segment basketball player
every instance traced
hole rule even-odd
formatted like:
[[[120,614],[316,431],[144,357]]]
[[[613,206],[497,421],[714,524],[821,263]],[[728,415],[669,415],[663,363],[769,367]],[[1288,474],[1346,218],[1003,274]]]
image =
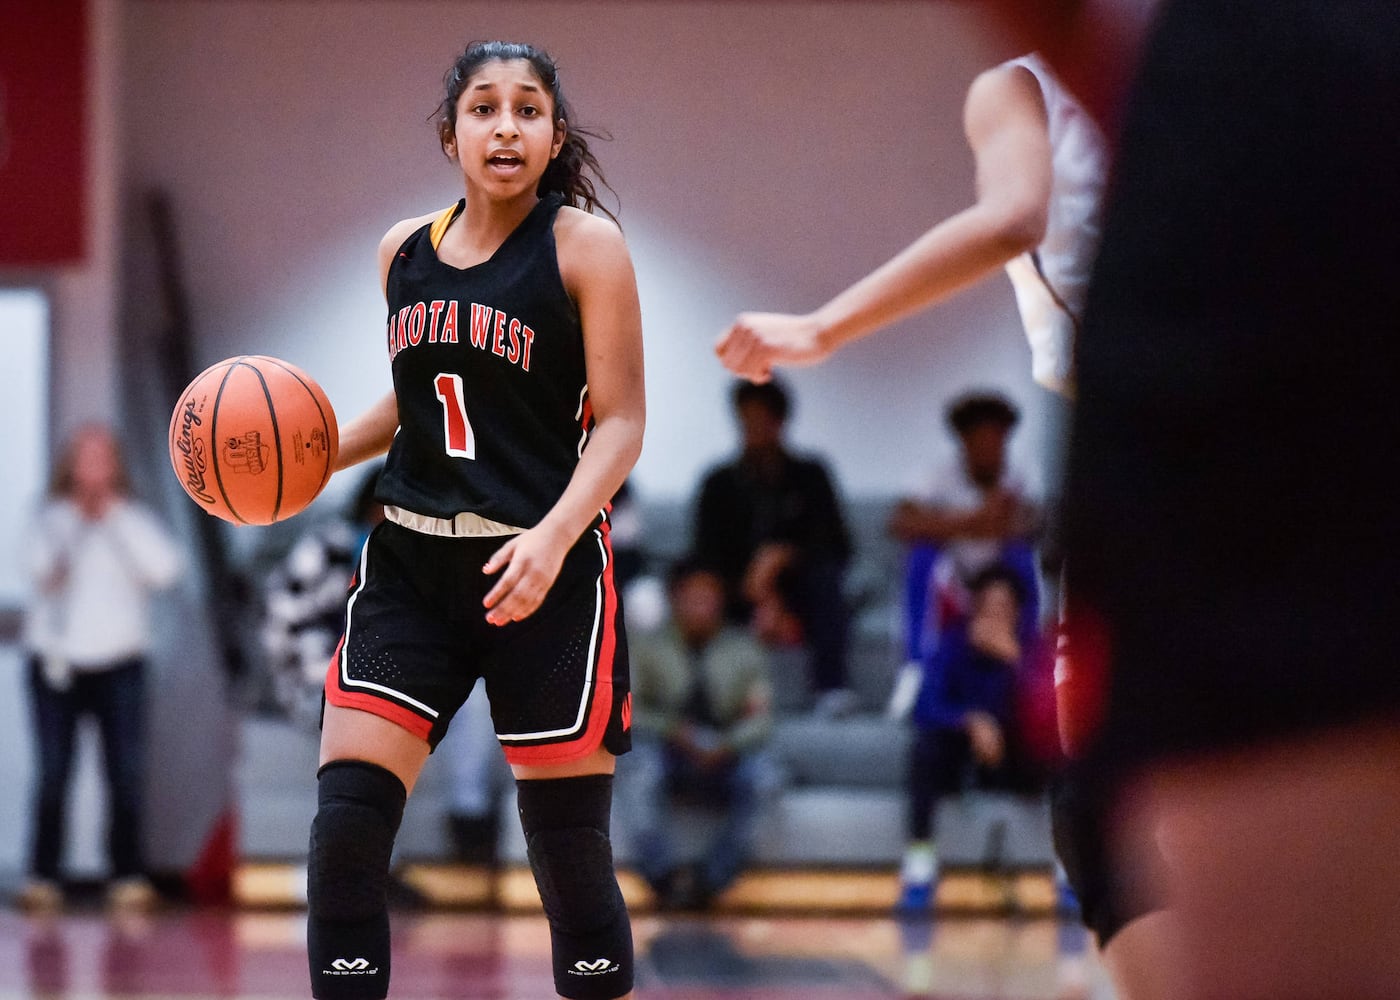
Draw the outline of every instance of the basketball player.
[[[1003,267],[1009,276],[1032,353],[1032,373],[1039,383],[1066,395],[1074,394],[1073,348],[1098,239],[1100,213],[1108,167],[1108,148],[1099,127],[1039,58],[1033,55],[1011,60],[976,77],[968,92],[964,109],[964,128],[975,159],[977,197],[973,205],[936,225],[897,256],[811,314],[803,316],[744,313],[721,338],[716,350],[724,364],[737,374],[759,381],[769,378],[773,364],[806,364],[821,361],[841,346],[937,302]],[[1079,900],[1084,921],[1095,933],[1106,963],[1126,1000],[1163,996],[1156,960],[1164,920],[1142,894],[1118,884],[1103,835],[1107,795],[1080,781],[1061,780],[1054,792],[1056,847]],[[1065,717],[1075,700],[1065,664],[1056,675]]]
[[[1400,505],[1374,474],[1400,444],[1393,337],[1400,301],[1400,204],[1394,167],[1400,152],[1400,6],[1369,0],[1167,0],[1160,8],[1125,108],[1113,191],[1077,350],[1078,395],[1069,474],[1070,624],[1094,619],[1110,665],[1107,710],[1089,755],[1096,769],[1126,780],[1117,839],[1130,859],[1156,839],[1171,866],[1173,995],[1185,998],[1388,998],[1400,995],[1395,903],[1400,891],[1393,832],[1400,824],[1400,593],[1393,583]],[[1023,39],[1062,53],[1087,53],[1102,33],[1084,10],[1132,7],[1132,2],[1088,1],[1001,5]],[[1093,56],[1076,64],[1092,91],[1124,72],[1110,60],[1097,80]]]
[[[1094,772],[1125,779],[1118,838],[1130,859],[1156,839],[1171,872],[1169,904],[1180,939],[1170,958],[1186,1000],[1355,1000],[1400,997],[1400,867],[1394,840],[1400,821],[1400,593],[1395,584],[1400,497],[1376,475],[1400,448],[1400,407],[1396,404],[1400,239],[1400,5],[1379,0],[1169,0],[1161,6],[1125,110],[1101,246],[1078,344],[1079,395],[1068,467],[1066,535],[1072,643],[1084,613],[1103,623],[1109,658],[1107,712],[1088,756]]]
[[[399,222],[380,246],[394,392],[341,430],[340,467],[388,452],[377,495],[388,517],[367,540],[347,604],[345,635],[328,671],[320,757],[318,811],[312,827],[308,879],[308,951],[315,998],[386,997],[391,953],[384,884],[407,793],[479,676],[485,676],[496,731],[517,779],[519,811],[530,862],[550,926],[556,990],[561,997],[600,1000],[631,996],[633,977],[631,925],[613,870],[609,822],[614,757],[630,748],[627,654],[611,565],[607,506],[639,456],[645,417],[640,312],[630,257],[616,224],[593,216],[598,165],[572,118],[554,61],[532,45],[474,41],[448,70],[438,123],[440,145],[461,171],[466,196],[450,209]]]

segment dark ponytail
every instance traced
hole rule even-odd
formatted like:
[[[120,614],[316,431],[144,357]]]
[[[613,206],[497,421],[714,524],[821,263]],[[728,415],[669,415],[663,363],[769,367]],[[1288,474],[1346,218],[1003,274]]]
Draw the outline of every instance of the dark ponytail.
[[[617,223],[617,216],[600,202],[595,180],[616,197],[588,143],[588,139],[611,139],[608,134],[578,126],[572,120],[572,110],[563,92],[556,63],[547,53],[529,44],[499,41],[472,41],[444,76],[444,96],[435,113],[439,140],[445,152],[454,135],[458,100],[474,73],[486,62],[527,60],[542,85],[548,89],[554,105],[554,119],[566,126],[565,142],[558,155],[550,162],[540,180],[537,191],[540,196],[556,192],[562,195],[566,204],[591,212],[596,209]]]

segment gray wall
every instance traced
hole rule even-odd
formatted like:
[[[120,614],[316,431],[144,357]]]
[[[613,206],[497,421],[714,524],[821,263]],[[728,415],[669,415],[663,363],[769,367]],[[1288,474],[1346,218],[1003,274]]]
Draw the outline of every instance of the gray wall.
[[[655,496],[686,496],[701,469],[732,447],[724,373],[710,354],[715,336],[740,309],[811,309],[972,197],[971,161],[961,131],[962,94],[975,71],[997,60],[966,4],[735,2],[267,2],[243,0],[190,4],[146,0],[127,7],[126,171],[128,187],[161,184],[171,189],[186,235],[202,361],[253,351],[281,355],[302,365],[324,384],[342,419],[356,414],[390,386],[374,250],[394,221],[448,204],[460,195],[461,177],[439,151],[429,123],[444,71],[465,40],[485,36],[530,39],[555,53],[580,120],[609,129],[615,140],[597,148],[609,180],[619,193],[643,301],[651,414],[636,485]],[[829,454],[848,493],[879,496],[901,488],[912,469],[950,448],[938,417],[941,400],[971,382],[999,384],[1023,402],[1029,417],[1015,447],[1029,461],[1044,450],[1049,402],[1032,384],[1008,283],[998,275],[962,297],[854,350],[826,368],[797,373],[796,439]]]
[[[138,356],[127,348],[160,322],[142,218],[120,208],[154,185],[171,192],[181,227],[201,365],[236,353],[271,353],[301,364],[324,384],[343,419],[356,414],[390,386],[374,248],[391,223],[455,201],[461,180],[439,152],[427,117],[436,103],[442,73],[465,40],[481,37],[522,38],[556,54],[580,119],[614,134],[597,150],[621,203],[641,289],[648,356],[649,432],[635,481],[643,495],[670,502],[687,497],[699,472],[734,445],[724,400],[728,380],[710,354],[715,335],[742,309],[809,310],[972,197],[971,159],[961,133],[961,97],[975,72],[1012,53],[995,50],[966,2],[439,2],[435,0],[221,0],[217,3],[93,0],[92,259],[46,276],[0,274],[0,282],[42,284],[54,295],[53,437],[88,416],[123,415],[152,447],[140,457],[150,488],[185,532],[193,509],[174,490],[158,444],[165,406],[138,366],[124,395],[117,376]],[[1058,434],[1060,406],[1033,386],[1008,284],[999,275],[893,332],[856,346],[828,366],[796,373],[796,441],[829,456],[849,496],[888,497],[952,451],[938,415],[944,399],[971,383],[998,385],[1021,402],[1027,417],[1012,447],[1021,464],[1044,465]],[[232,721],[215,708],[225,692],[208,644],[195,580],[172,602],[163,621],[157,679],[153,852],[186,864],[229,796]],[[17,736],[0,773],[0,793],[11,803],[0,832],[18,830],[27,774]],[[228,532],[237,551],[266,544],[260,529]],[[339,476],[322,504],[338,503],[356,479]],[[94,826],[89,822],[77,855],[93,859]],[[0,666],[0,682],[18,681],[13,660]]]

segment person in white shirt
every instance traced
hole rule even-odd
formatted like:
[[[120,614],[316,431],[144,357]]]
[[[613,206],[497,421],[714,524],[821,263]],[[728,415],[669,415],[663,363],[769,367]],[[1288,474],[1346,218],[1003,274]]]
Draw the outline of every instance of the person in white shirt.
[[[952,598],[959,613],[969,610],[965,583],[990,566],[1005,559],[1007,546],[1020,541],[1029,547],[1040,529],[1043,514],[1026,477],[1007,463],[1006,443],[1020,417],[1014,405],[999,393],[973,390],[958,397],[947,406],[947,425],[958,437],[960,449],[958,460],[934,472],[923,488],[898,502],[887,524],[891,534],[907,544],[930,543],[940,549],[930,581],[931,589]],[[1033,575],[1026,582],[1035,583]]]
[[[37,762],[29,880],[19,894],[20,905],[41,909],[61,904],[61,854],[65,839],[65,812],[79,718],[91,714],[100,730],[110,811],[108,844],[111,880],[108,897],[113,904],[144,905],[155,901],[142,854],[142,807],[146,658],[151,641],[150,597],[174,584],[182,571],[182,556],[170,534],[147,508],[130,496],[130,480],[115,437],[109,428],[92,423],[77,430],[57,463],[49,490],[27,535],[27,566],[33,589],[24,618],[23,641],[27,654]]]

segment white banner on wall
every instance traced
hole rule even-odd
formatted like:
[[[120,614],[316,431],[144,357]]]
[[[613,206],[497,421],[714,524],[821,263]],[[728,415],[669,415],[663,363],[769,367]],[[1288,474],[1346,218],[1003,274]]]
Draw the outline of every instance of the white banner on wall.
[[[36,289],[0,288],[0,338],[6,363],[0,366],[0,477],[0,608],[14,607],[22,602],[26,586],[19,559],[21,539],[36,501],[43,489],[47,466],[47,408],[49,377],[50,310],[47,295]]]

